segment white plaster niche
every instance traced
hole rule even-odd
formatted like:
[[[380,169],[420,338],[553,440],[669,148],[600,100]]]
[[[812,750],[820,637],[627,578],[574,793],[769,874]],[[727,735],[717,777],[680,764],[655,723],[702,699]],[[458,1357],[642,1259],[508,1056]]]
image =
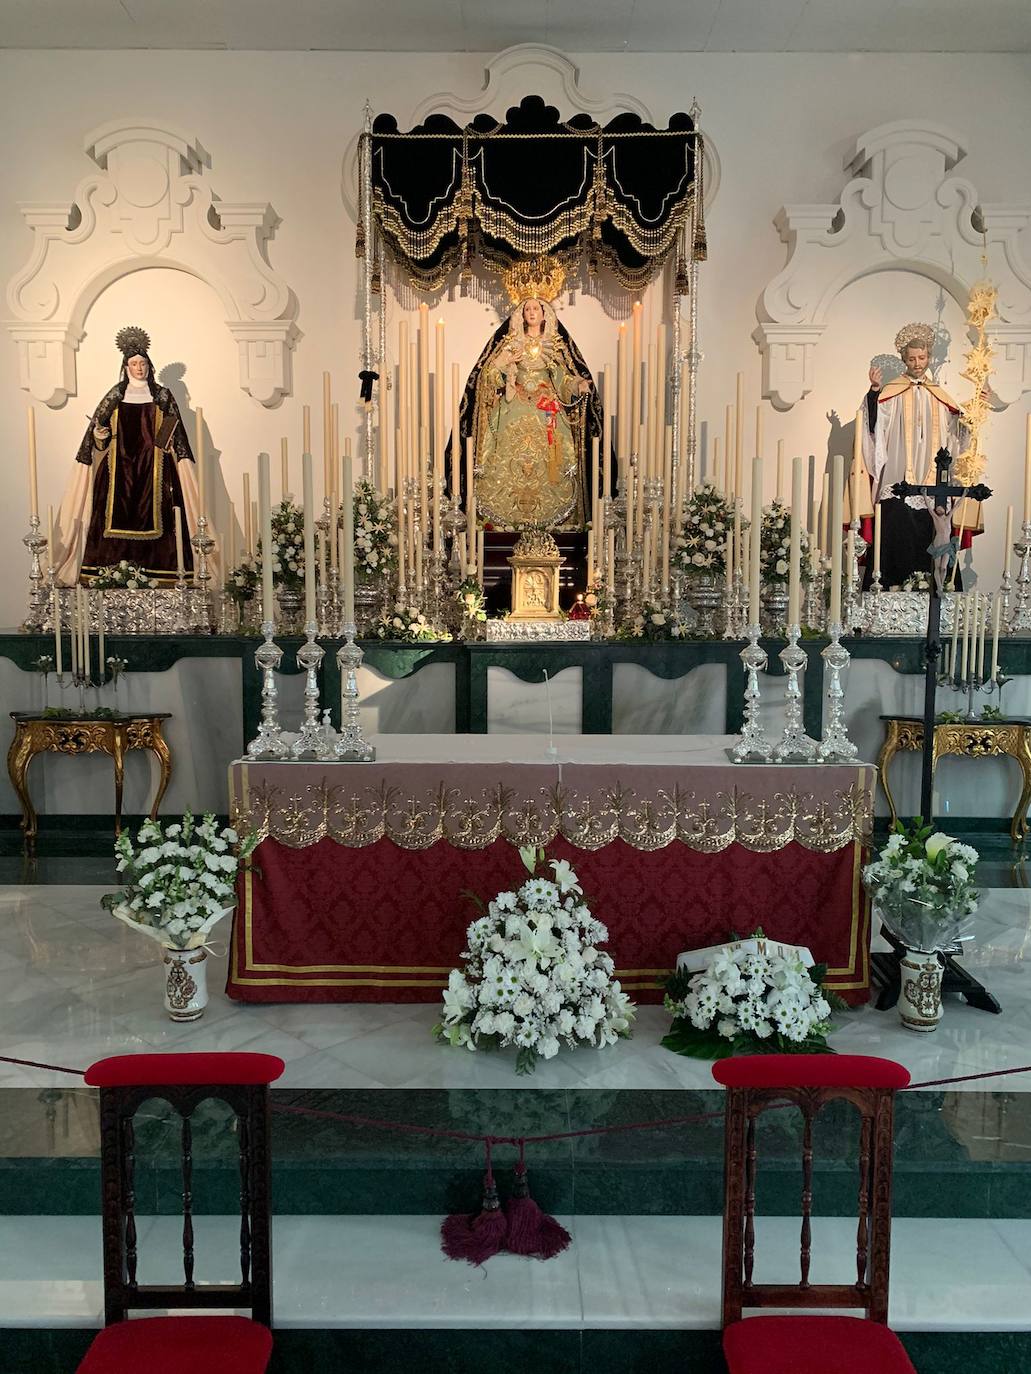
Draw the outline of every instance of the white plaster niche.
[[[1006,202],[982,202],[972,182],[951,173],[967,153],[962,139],[940,124],[908,120],[884,124],[862,135],[844,165],[849,178],[836,204],[782,206],[773,221],[789,253],[784,268],[763,290],[757,308],[758,326],[753,335],[763,359],[763,394],[777,410],[787,411],[814,388],[816,351],[836,297],[850,284],[873,273],[898,270],[930,278],[965,308],[971,284],[987,275],[999,286],[998,316],[987,329],[995,354],[992,388],[1002,407],[1014,403],[1031,385],[1031,268],[1023,258],[1018,235],[1031,224],[1031,205]],[[981,260],[986,247],[987,274]]]
[[[23,204],[18,207],[35,240],[26,264],[7,284],[8,329],[17,344],[20,385],[36,400],[55,409],[76,393],[76,355],[90,308],[108,285],[133,272],[156,266],[184,271],[207,283],[222,301],[227,329],[237,345],[240,387],[264,406],[275,406],[291,389],[291,355],[298,337],[296,296],[268,262],[268,246],[280,221],[269,203],[221,201],[207,177],[210,159],[200,143],[167,126],[115,122],[93,131],[85,140],[85,150],[98,169],[79,183],[71,201]]]

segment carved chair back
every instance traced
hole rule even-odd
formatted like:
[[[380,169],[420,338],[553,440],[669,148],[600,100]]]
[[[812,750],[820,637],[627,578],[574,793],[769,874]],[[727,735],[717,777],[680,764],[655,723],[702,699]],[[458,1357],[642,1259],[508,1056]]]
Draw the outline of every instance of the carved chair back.
[[[271,1326],[271,1286],[269,1084],[283,1073],[283,1061],[267,1054],[213,1054],[127,1055],[99,1061],[86,1072],[85,1082],[100,1089],[101,1167],[105,1324],[124,1321],[132,1309],[249,1309],[255,1321]],[[234,1114],[238,1152],[240,1219],[239,1224],[240,1282],[195,1283],[193,1176],[193,1115],[200,1104],[213,1100],[227,1105]],[[182,1182],[182,1248],[183,1282],[145,1285],[138,1281],[137,1206],[137,1151],[134,1118],[142,1103],[156,1099],[167,1102],[179,1116],[179,1164]]]
[[[722,1325],[741,1320],[743,1308],[861,1309],[874,1321],[886,1324],[888,1313],[894,1101],[896,1091],[909,1085],[908,1071],[891,1061],[863,1056],[812,1055],[757,1055],[719,1061],[713,1068],[714,1077],[726,1087]],[[813,1133],[816,1117],[829,1102],[849,1102],[859,1114],[855,1283],[811,1283],[813,1192]],[[769,1109],[795,1107],[801,1113],[801,1217],[799,1247],[799,1281],[757,1284],[754,1277],[758,1118]]]

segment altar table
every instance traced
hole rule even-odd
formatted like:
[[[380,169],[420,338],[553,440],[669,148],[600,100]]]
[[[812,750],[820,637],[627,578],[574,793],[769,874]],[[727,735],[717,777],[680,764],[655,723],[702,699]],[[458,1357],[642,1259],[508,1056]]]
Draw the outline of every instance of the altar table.
[[[261,842],[240,875],[227,992],[247,1002],[435,1002],[462,952],[466,927],[476,914],[471,892],[486,900],[526,878],[517,847],[535,843],[574,864],[594,914],[609,928],[608,947],[623,985],[639,1002],[661,1001],[663,985],[680,951],[761,929],[773,938],[807,946],[828,968],[828,984],[852,1002],[865,1001],[869,984],[869,911],[859,872],[870,825],[875,770],[868,764],[816,766],[734,766],[725,752],[733,737],[561,736],[550,747],[547,736],[390,735],[377,738],[378,760],[370,764],[233,762],[229,779],[232,819],[242,834],[257,834]]]

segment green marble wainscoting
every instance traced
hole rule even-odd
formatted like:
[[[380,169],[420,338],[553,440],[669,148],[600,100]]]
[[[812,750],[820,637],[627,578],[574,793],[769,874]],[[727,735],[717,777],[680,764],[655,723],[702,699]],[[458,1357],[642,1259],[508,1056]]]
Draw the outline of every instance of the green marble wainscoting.
[[[273,1089],[273,1195],[275,1212],[285,1215],[431,1215],[476,1208],[480,1194],[483,1154],[476,1144],[356,1126],[275,1109],[298,1108],[460,1131],[515,1137],[688,1116],[711,1118],[691,1124],[527,1145],[527,1161],[534,1197],[551,1212],[576,1215],[716,1215],[722,1211],[723,1094],[718,1090],[536,1089],[377,1090]],[[893,1214],[899,1217],[1031,1218],[1031,1093],[921,1091],[898,1096]],[[0,1213],[7,1215],[94,1215],[99,1201],[97,1098],[87,1089],[0,1088]],[[137,1197],[141,1214],[176,1215],[181,1209],[182,1182],[176,1154],[178,1123],[157,1101],[137,1118]],[[215,1104],[206,1104],[194,1118],[194,1210],[199,1214],[231,1213],[239,1202],[234,1140]],[[820,1114],[815,1139],[814,1212],[825,1217],[854,1215],[857,1170],[855,1136],[843,1107]],[[765,1215],[792,1215],[798,1207],[801,1148],[798,1116],[783,1111],[762,1120],[759,1142],[762,1169],[757,1205]],[[510,1191],[515,1150],[499,1145],[494,1164],[502,1197]]]

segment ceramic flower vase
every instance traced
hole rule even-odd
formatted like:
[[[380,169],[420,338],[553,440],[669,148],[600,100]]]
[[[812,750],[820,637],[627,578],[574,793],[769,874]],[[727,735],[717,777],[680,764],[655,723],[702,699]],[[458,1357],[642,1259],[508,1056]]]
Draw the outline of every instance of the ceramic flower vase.
[[[898,1008],[902,1024],[910,1030],[927,1032],[936,1030],[942,1016],[941,988],[943,971],[941,959],[936,953],[907,948],[900,962],[901,981]]]
[[[165,977],[164,1004],[170,1018],[174,1021],[184,1022],[199,1020],[208,1002],[206,974],[207,952],[205,948],[181,949],[163,945],[163,965]]]

